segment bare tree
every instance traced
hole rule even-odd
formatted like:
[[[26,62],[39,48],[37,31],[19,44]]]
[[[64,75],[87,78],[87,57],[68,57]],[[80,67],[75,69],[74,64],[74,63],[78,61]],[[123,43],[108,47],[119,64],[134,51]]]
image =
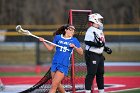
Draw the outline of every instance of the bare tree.
[[[59,24],[66,23],[68,18],[68,13],[69,9],[90,9],[94,11],[92,12],[97,12],[103,15],[105,19],[105,23],[108,24],[131,24],[135,23],[136,24],[140,23],[140,8],[139,6],[140,0],[0,0],[0,24],[43,24]]]

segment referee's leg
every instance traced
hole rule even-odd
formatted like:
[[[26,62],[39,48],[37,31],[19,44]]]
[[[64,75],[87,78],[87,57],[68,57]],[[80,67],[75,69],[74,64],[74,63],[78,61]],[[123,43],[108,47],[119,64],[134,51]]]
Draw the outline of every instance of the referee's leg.
[[[93,59],[93,55],[91,54],[90,56],[89,53],[85,52],[85,57],[87,68],[87,74],[85,80],[85,88],[86,90],[90,90],[91,91],[93,80],[95,76],[97,69],[97,67],[96,60]],[[95,61],[95,64],[93,64],[93,61]]]
[[[101,57],[98,67],[96,75],[96,80],[99,91],[99,93],[104,93],[104,59],[101,55]],[[101,91],[103,92],[100,92]]]

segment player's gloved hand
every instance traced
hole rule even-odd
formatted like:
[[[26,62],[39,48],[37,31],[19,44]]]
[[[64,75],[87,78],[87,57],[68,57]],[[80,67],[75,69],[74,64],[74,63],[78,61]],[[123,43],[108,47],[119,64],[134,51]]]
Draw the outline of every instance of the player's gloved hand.
[[[97,41],[97,42],[100,47],[102,47],[106,44],[105,43],[101,41]]]
[[[107,54],[111,54],[112,52],[112,51],[108,46],[107,48],[105,45],[104,50]]]

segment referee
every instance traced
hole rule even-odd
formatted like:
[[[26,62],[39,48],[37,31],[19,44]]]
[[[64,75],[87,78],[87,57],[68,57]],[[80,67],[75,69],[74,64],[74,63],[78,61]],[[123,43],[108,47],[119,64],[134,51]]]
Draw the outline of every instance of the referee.
[[[105,39],[103,31],[103,18],[100,14],[96,13],[92,14],[90,14],[89,17],[89,23],[90,21],[92,25],[89,27],[86,33],[85,38],[84,40],[86,45],[85,50],[85,57],[87,69],[87,74],[85,80],[85,90],[86,88],[85,92],[87,93],[91,93],[92,87],[92,83],[94,79],[95,75],[96,77],[96,81],[99,92],[100,93],[104,93],[104,61],[105,59],[102,53],[103,53],[103,51],[107,52],[109,54],[113,53],[111,52],[113,51],[109,48],[105,46]]]

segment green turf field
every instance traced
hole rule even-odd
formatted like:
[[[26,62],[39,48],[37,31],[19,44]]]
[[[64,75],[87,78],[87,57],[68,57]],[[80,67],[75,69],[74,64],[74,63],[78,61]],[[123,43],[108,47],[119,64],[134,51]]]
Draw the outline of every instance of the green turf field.
[[[9,72],[2,72],[1,71],[0,76],[35,76],[38,75],[34,72],[11,72],[13,73]],[[106,71],[105,76],[140,76],[140,72],[107,72]],[[80,73],[76,73],[76,76],[85,76],[85,74],[78,72]],[[43,76],[45,73],[46,72],[43,72],[39,75]]]
[[[32,47],[28,45],[29,46],[23,44],[20,46],[9,46],[12,44],[8,45],[4,45],[6,46],[0,45],[0,65],[35,65],[36,63],[36,48],[35,43]],[[139,58],[140,52],[139,47],[137,51],[137,49],[132,47],[133,48],[127,47],[128,46],[122,47],[123,46],[118,47],[112,44],[113,45],[112,47],[113,53],[110,55],[109,55],[106,53],[104,53],[104,55],[106,59],[106,61],[112,62],[116,62],[117,60],[117,62],[121,61],[128,62],[140,62],[140,56]],[[53,52],[48,52],[46,48],[42,45],[40,45],[41,49],[40,50],[40,61],[44,63],[52,62],[51,61],[53,55]],[[76,54],[75,55],[75,60],[77,60],[77,62],[84,62],[84,56],[80,56]],[[84,47],[83,48],[84,50]]]
[[[140,76],[140,72],[107,72],[106,71],[105,76]]]

